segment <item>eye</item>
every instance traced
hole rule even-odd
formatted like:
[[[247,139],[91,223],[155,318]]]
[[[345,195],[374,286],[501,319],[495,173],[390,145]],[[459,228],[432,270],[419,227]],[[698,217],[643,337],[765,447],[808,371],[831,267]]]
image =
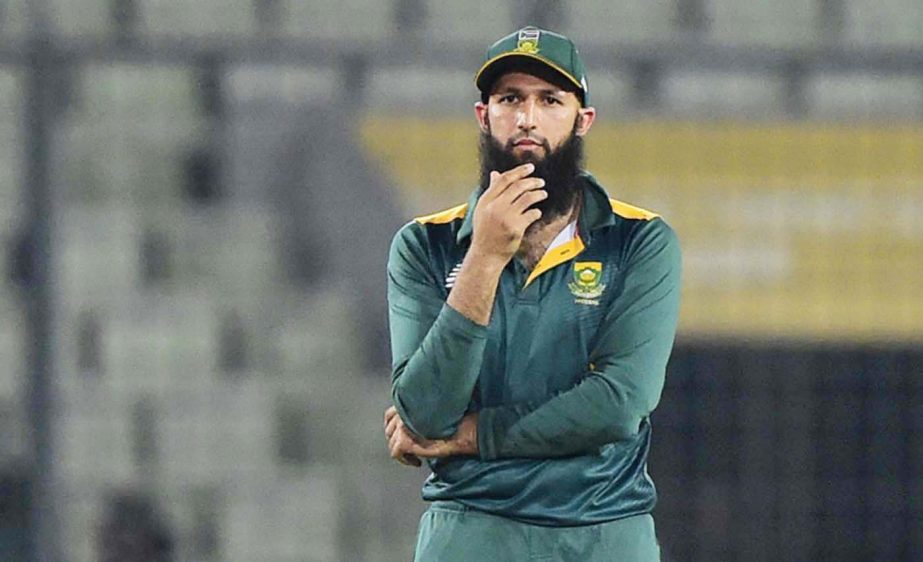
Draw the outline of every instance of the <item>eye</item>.
[[[512,103],[516,101],[517,97],[515,94],[507,94],[505,95],[500,96],[498,101],[501,103]]]
[[[550,105],[554,105],[561,104],[561,100],[554,96],[549,95],[545,97],[545,102]]]

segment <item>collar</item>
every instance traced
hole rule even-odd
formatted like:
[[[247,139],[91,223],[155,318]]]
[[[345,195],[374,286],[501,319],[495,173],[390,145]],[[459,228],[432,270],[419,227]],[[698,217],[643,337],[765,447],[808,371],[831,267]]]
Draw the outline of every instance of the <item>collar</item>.
[[[562,230],[548,246],[546,250],[546,254],[556,248],[577,238],[578,237],[577,230],[577,221],[575,220],[566,225]]]
[[[608,194],[591,173],[583,171],[578,178],[583,190],[582,207],[579,214],[578,227],[580,235],[588,242],[592,236],[591,232],[601,227],[613,225],[615,221]],[[471,236],[473,228],[473,213],[479,198],[483,192],[479,187],[470,194],[468,201],[468,211],[457,234],[457,243],[462,243]]]

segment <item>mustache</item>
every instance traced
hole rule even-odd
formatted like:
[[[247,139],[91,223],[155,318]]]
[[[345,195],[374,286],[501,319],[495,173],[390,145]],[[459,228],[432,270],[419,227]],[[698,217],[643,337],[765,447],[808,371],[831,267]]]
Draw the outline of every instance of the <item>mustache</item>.
[[[544,154],[547,155],[551,153],[551,146],[547,139],[527,134],[524,134],[508,140],[505,144],[504,149],[509,152],[511,152],[519,142],[527,139],[540,145],[544,150]]]
[[[504,172],[526,162],[535,163],[535,170],[530,176],[545,179],[548,198],[533,206],[543,211],[542,221],[547,222],[569,211],[574,203],[581,188],[578,177],[583,163],[583,149],[582,138],[573,130],[568,138],[552,151],[547,139],[528,134],[520,134],[504,142],[499,141],[487,131],[483,132],[480,138],[480,156],[481,170],[480,187],[483,192],[490,185],[490,171]],[[514,153],[515,143],[525,138],[540,143],[545,149],[543,156],[530,151],[520,156]]]

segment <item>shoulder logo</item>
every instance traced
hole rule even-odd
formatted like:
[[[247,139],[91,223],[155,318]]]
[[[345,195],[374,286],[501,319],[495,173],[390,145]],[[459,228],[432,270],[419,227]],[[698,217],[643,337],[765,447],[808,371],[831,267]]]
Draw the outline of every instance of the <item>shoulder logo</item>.
[[[567,285],[573,295],[577,297],[576,302],[580,304],[584,304],[599,305],[599,298],[607,286],[601,283],[603,266],[601,262],[574,262],[573,280]]]
[[[537,29],[531,29],[527,28],[520,31],[519,33],[517,47],[513,50],[516,52],[530,54],[537,54],[540,50],[538,46],[540,35],[540,31]]]

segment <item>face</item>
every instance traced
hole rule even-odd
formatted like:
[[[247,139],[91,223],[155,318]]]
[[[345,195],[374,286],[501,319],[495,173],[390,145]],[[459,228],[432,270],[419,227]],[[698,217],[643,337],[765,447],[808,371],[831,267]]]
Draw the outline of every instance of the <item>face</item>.
[[[581,137],[587,133],[595,118],[595,109],[582,107],[576,94],[561,89],[557,86],[530,74],[510,72],[497,79],[487,103],[478,102],[474,108],[482,131],[491,135],[498,144],[509,147],[516,159],[539,161],[547,157],[549,149],[553,152],[573,134]]]

